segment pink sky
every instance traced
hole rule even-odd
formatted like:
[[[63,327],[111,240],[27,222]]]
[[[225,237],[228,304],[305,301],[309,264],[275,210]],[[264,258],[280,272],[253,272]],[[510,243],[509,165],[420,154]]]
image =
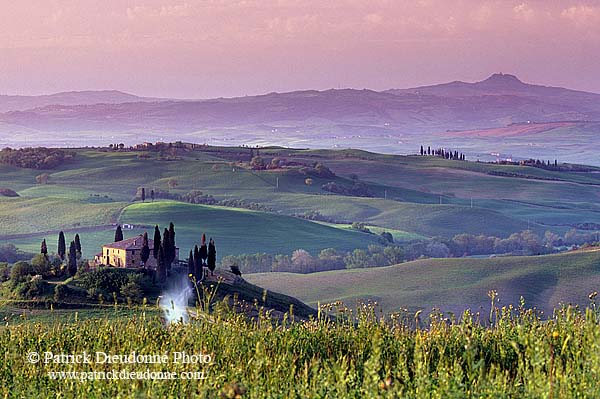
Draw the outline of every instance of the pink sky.
[[[313,88],[318,89],[345,87],[380,89],[414,86],[456,80],[477,81],[495,72],[513,73],[525,81],[600,92],[600,1],[507,0],[489,1],[456,0],[304,0],[143,0],[0,0],[0,94],[37,94],[69,90],[116,89],[151,96],[198,98],[240,95]]]

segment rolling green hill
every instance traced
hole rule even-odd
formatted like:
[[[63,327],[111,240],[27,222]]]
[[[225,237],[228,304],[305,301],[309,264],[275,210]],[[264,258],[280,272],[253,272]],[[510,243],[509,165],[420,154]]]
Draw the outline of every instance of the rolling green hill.
[[[124,231],[125,238],[141,234],[146,230],[152,239],[154,226],[158,224],[162,231],[171,221],[175,224],[177,244],[180,249],[182,258],[186,258],[189,250],[200,241],[202,233],[206,233],[207,237],[213,237],[217,244],[219,256],[262,252],[274,254],[282,253],[288,254],[297,249],[305,249],[314,254],[323,249],[333,247],[342,250],[351,250],[364,247],[378,242],[375,235],[363,233],[355,230],[344,230],[292,217],[242,209],[190,204],[171,201],[158,201],[153,203],[135,203],[124,208],[120,217],[120,222],[147,227]],[[112,242],[114,235],[114,226],[100,226],[96,229],[80,231],[84,257],[92,258],[100,249],[101,244]],[[55,250],[57,234],[34,234],[30,236],[10,239],[22,249],[37,252],[42,239],[46,238],[51,252]],[[75,234],[76,228],[71,232],[66,234],[68,239]]]
[[[587,172],[562,172],[526,167],[455,161],[429,157],[384,155],[355,150],[300,150],[277,148],[262,148],[259,153],[268,162],[275,156],[297,164],[311,165],[318,161],[333,170],[337,176],[325,178],[312,176],[312,184],[306,184],[306,176],[295,170],[283,169],[256,171],[237,165],[237,161],[249,161],[249,148],[205,147],[192,151],[181,150],[173,158],[161,157],[159,153],[122,152],[77,149],[75,158],[50,171],[31,170],[0,165],[0,187],[16,190],[21,198],[0,198],[0,239],[36,251],[43,232],[72,229],[74,233],[79,229],[91,249],[84,249],[86,256],[95,253],[98,247],[112,236],[113,223],[134,222],[144,224],[168,222],[171,218],[162,207],[148,208],[137,222],[132,219],[130,205],[138,187],[168,191],[173,194],[185,194],[192,190],[199,190],[219,200],[241,200],[258,204],[273,211],[258,227],[273,226],[282,240],[273,240],[274,235],[252,230],[252,226],[227,223],[221,226],[203,226],[196,218],[177,217],[182,225],[182,250],[201,232],[185,226],[194,224],[200,230],[211,228],[223,246],[224,237],[234,237],[241,240],[224,248],[235,252],[254,252],[261,247],[281,252],[292,247],[319,248],[332,245],[340,249],[353,248],[367,239],[353,235],[332,238],[331,232],[313,233],[318,228],[309,224],[300,224],[309,233],[296,235],[293,227],[301,221],[278,217],[318,212],[326,219],[346,225],[353,222],[366,222],[379,232],[385,229],[402,232],[403,237],[451,236],[462,233],[495,235],[502,237],[529,228],[542,235],[548,229],[561,234],[580,223],[600,224],[600,173],[593,167]],[[371,193],[372,197],[336,195],[321,189],[321,185],[330,182],[350,187],[357,179]],[[50,174],[49,184],[36,184],[35,176],[43,172]],[[281,247],[277,242],[290,241],[289,232],[298,243]],[[243,215],[230,207],[231,215]]]
[[[202,233],[214,239],[217,244],[220,255],[263,252],[270,253],[289,253],[300,248],[316,253],[322,249],[332,247],[348,250],[366,246],[377,241],[376,236],[356,231],[346,231],[291,217],[247,210],[210,206],[186,204],[170,201],[163,201],[152,203],[139,203],[128,206],[123,212],[120,220],[126,223],[167,226],[170,221],[175,222],[178,244],[184,257],[194,244],[199,243]]]
[[[500,297],[500,305],[519,304],[520,295],[524,297],[527,304],[548,311],[561,303],[589,304],[588,293],[600,290],[600,249],[561,254],[530,257],[500,257],[485,259],[426,259],[380,268],[344,270],[315,273],[306,275],[287,273],[266,273],[246,275],[249,281],[265,288],[293,296],[309,304],[326,303],[341,300],[353,307],[357,301],[369,299],[377,301],[385,311],[395,311],[402,308],[431,310],[434,306],[446,311],[461,312],[469,306],[474,312],[483,309],[489,311],[490,304],[487,295],[488,290],[496,290]]]

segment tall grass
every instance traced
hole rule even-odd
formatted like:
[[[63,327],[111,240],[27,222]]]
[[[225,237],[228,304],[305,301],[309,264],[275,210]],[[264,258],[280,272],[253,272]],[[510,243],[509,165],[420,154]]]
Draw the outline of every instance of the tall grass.
[[[560,308],[549,320],[542,320],[535,311],[524,307],[493,307],[490,314],[481,315],[468,312],[456,317],[434,312],[427,318],[405,312],[385,315],[372,302],[352,311],[339,303],[321,306],[318,317],[308,321],[290,322],[292,315],[286,314],[282,323],[274,323],[266,312],[253,319],[232,311],[225,302],[218,302],[210,313],[202,312],[188,324],[166,324],[149,308],[140,308],[135,316],[52,323],[8,322],[0,331],[0,393],[5,397],[101,397],[124,398],[207,397],[290,398],[326,397],[333,398],[485,398],[595,398],[600,396],[600,337],[599,314],[593,302],[586,310],[570,307]],[[143,354],[171,353],[177,351],[213,353],[213,362],[209,367],[195,364],[135,365],[28,364],[25,355],[31,352],[75,353],[101,351],[113,354],[128,354],[133,351]],[[207,371],[206,380],[170,381],[130,380],[98,381],[50,380],[46,371],[100,371],[112,368],[134,370]]]

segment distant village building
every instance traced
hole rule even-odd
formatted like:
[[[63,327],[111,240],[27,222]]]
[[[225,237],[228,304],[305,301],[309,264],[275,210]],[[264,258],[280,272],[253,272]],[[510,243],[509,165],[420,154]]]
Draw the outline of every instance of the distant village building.
[[[148,238],[148,244],[150,251],[150,255],[145,265],[143,263],[141,259],[141,252],[143,245],[143,235],[139,236],[108,244],[102,246],[102,253],[95,255],[95,265],[102,265],[126,268],[136,268],[145,267],[151,269],[156,269],[156,260],[152,254],[154,246],[154,241]],[[177,263],[179,259],[179,248],[176,247],[176,250],[174,263]]]

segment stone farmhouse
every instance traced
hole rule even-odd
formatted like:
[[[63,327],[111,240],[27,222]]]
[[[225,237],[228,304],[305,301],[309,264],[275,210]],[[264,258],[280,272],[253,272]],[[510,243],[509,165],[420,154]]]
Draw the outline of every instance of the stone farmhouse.
[[[150,269],[156,269],[156,260],[152,254],[154,246],[154,241],[148,238],[148,244],[150,251],[150,255],[145,265],[143,263],[141,259],[141,252],[143,245],[143,235],[138,236],[102,246],[102,252],[95,256],[95,265],[102,265],[125,268],[139,268],[144,267]],[[176,253],[174,263],[177,263],[179,259],[179,248],[176,248]]]

